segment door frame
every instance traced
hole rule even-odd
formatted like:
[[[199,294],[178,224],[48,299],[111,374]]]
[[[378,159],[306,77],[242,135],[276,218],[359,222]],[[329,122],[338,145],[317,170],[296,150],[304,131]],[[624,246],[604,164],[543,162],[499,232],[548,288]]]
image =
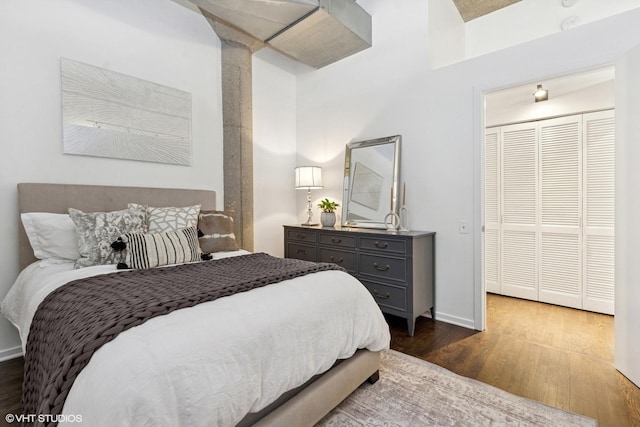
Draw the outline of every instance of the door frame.
[[[486,330],[486,287],[485,280],[484,223],[485,193],[484,195],[485,178],[484,169],[485,165],[484,158],[485,154],[484,143],[486,125],[485,102],[485,94],[523,85],[534,85],[539,81],[574,75],[605,68],[616,67],[616,62],[607,62],[586,68],[569,70],[570,71],[523,81],[513,81],[509,84],[496,87],[477,85],[473,87],[473,174],[474,178],[473,187],[473,249],[474,329],[481,331]]]

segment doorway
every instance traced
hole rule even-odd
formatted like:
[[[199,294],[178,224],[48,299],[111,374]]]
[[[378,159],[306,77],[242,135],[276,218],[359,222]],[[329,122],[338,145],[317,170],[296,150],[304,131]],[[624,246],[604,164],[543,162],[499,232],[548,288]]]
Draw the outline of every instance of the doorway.
[[[614,245],[615,111],[614,67],[552,79],[485,94],[484,185],[484,253],[483,278],[487,292],[609,314],[614,314]],[[534,92],[542,87],[547,90],[548,98],[539,102],[534,100]]]

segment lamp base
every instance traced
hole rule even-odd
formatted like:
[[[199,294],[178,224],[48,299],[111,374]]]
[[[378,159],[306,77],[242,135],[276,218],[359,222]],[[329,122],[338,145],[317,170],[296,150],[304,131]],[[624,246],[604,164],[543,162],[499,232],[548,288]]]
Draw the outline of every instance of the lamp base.
[[[307,222],[300,225],[305,226],[315,226],[320,225],[317,223],[311,223],[313,214],[312,210],[311,193],[310,189],[307,189]]]

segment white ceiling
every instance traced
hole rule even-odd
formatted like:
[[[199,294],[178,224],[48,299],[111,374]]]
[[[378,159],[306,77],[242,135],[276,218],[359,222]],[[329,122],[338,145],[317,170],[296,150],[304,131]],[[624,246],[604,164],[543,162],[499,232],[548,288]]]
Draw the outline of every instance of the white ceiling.
[[[594,85],[609,81],[614,80],[614,67],[608,67],[608,68],[587,72],[551,79],[545,79],[525,85],[510,88],[486,94],[485,99],[487,109],[495,107],[502,108],[511,105],[515,105],[531,103],[533,99],[533,93],[536,89],[537,84],[542,84],[544,89],[549,90],[549,98],[558,97],[582,90]]]

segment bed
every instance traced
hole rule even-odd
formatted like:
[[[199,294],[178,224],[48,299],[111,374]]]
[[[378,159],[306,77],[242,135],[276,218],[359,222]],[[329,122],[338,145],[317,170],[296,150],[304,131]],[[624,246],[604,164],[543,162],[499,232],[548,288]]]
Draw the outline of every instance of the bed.
[[[80,415],[92,425],[313,425],[363,382],[376,377],[381,351],[389,346],[389,331],[382,315],[367,290],[346,272],[332,270],[318,272],[158,316],[122,333],[96,351],[88,364],[78,375],[64,403],[63,416]],[[131,202],[154,206],[185,206],[201,203],[203,209],[215,209],[215,191],[192,190],[26,183],[18,185],[19,211],[65,213],[71,207],[90,212],[124,209]],[[70,280],[116,272],[115,265],[105,265],[76,269],[65,263],[44,266],[37,262],[22,224],[19,237],[21,274],[2,304],[3,313],[17,326],[26,349],[30,323],[39,304],[51,292]],[[252,256],[243,251],[215,253],[213,262],[230,257]]]

